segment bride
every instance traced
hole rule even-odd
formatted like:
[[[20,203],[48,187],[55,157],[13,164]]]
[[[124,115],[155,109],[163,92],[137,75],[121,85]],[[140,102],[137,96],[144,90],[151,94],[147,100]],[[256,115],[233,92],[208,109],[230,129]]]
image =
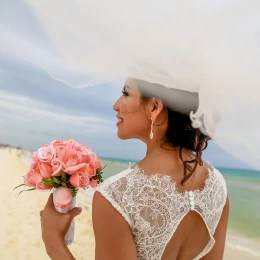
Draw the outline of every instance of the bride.
[[[197,129],[193,128],[189,115],[197,104],[196,95],[191,98],[183,91],[182,95],[177,95],[163,87],[157,93],[145,91],[145,85],[150,84],[130,77],[125,84],[121,96],[115,103],[113,107],[117,117],[118,137],[123,140],[134,138],[141,139],[147,146],[146,157],[136,164],[131,165],[126,170],[106,179],[103,183],[97,186],[93,199],[92,214],[94,231],[96,243],[95,260],[132,260],[136,259],[149,260],[187,260],[191,259],[218,260],[223,258],[229,210],[229,204],[225,181],[220,172],[202,159],[202,152],[207,147],[207,143],[210,138]],[[82,212],[80,208],[75,208],[65,215],[55,211],[51,195],[45,207],[41,212],[42,236],[47,252],[51,259],[75,259],[64,242],[64,237],[73,218]]]

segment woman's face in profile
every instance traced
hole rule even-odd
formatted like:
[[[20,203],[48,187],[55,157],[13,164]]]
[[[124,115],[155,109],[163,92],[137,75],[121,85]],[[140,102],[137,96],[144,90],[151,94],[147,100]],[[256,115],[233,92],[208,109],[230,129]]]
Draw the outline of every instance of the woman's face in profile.
[[[140,139],[144,141],[149,137],[150,125],[149,116],[143,105],[142,106],[141,93],[137,87],[134,79],[128,79],[125,83],[123,88],[121,97],[115,102],[113,108],[117,113],[118,122],[117,123],[118,130],[117,134],[119,138],[125,140],[125,139],[136,138]]]

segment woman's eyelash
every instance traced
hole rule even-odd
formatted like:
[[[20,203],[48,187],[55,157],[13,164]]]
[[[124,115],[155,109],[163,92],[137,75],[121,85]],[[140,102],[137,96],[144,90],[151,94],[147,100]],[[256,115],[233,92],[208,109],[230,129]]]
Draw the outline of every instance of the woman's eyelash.
[[[122,94],[125,96],[128,96],[128,93],[126,91],[122,90]]]

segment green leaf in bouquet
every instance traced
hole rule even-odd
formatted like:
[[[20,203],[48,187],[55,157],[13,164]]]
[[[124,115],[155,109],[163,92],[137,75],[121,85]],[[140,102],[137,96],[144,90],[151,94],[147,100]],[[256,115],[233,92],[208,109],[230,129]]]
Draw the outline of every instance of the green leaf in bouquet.
[[[67,187],[72,190],[75,189],[73,185],[69,182],[67,182]]]
[[[107,167],[107,163],[102,169],[98,169],[97,172],[97,173],[102,174],[104,169]]]
[[[16,190],[14,189],[18,188],[22,186],[26,186],[26,184],[21,184],[17,186],[12,190]]]
[[[46,186],[52,186],[53,185],[53,181],[51,179],[43,178],[42,177],[42,181],[45,185]]]
[[[98,184],[102,183],[103,181],[102,177],[98,179]]]
[[[102,177],[103,172],[101,171],[97,173],[95,177],[94,175],[95,178],[92,177],[93,179],[98,180],[98,184],[102,182],[103,182],[103,175]]]
[[[53,182],[59,184],[62,182],[57,178],[53,176],[52,179]]]
[[[77,194],[77,189],[76,191],[73,187],[73,189],[70,189],[72,195],[74,198]]]
[[[36,190],[36,188],[32,188],[30,189],[24,190],[19,193],[20,194],[25,191],[29,191]]]
[[[63,186],[59,183],[53,183],[53,187],[56,188]]]
[[[63,182],[67,182],[67,174],[65,172],[61,171],[62,176],[61,179]]]

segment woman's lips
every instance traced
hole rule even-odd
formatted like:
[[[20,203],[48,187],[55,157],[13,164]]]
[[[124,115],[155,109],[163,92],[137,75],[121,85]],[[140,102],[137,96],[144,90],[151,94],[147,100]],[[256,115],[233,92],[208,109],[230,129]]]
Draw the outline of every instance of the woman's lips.
[[[123,119],[119,117],[118,118],[117,116],[118,120],[117,124],[124,122],[123,121]]]

